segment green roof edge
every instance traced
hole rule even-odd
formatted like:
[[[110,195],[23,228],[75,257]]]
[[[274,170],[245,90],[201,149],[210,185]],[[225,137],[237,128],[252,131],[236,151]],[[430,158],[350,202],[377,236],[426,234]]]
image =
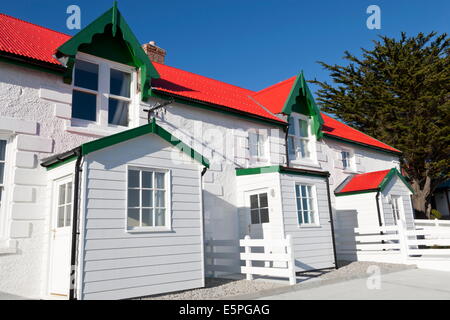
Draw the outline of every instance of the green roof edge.
[[[279,165],[271,165],[273,166],[268,166],[249,168],[236,168],[235,170],[236,176],[252,175],[257,174],[271,173],[275,172],[280,173],[300,175],[307,176],[314,176],[325,177],[329,176],[329,172],[325,171],[317,171],[302,169],[284,167]]]

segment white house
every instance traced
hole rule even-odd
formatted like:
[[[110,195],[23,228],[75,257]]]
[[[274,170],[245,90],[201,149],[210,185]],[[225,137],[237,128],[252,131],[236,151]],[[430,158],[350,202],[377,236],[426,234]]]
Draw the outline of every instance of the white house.
[[[407,184],[398,172],[401,152],[320,112],[315,104],[302,73],[268,88],[255,92],[165,65],[164,60],[165,51],[152,43],[141,46],[115,5],[73,37],[2,14],[0,20],[0,291],[36,298],[120,299],[201,287],[209,268],[216,269],[205,261],[204,242],[209,239],[237,240],[247,236],[275,241],[291,234],[293,238],[296,272],[335,267],[336,259],[333,234],[333,217],[344,211],[353,210],[357,221],[366,215],[376,223],[392,223],[399,209],[398,219],[412,220],[412,213]],[[373,198],[372,204],[383,210],[381,219],[376,211],[368,211],[350,195],[335,197],[359,175],[384,170],[390,172],[388,181],[364,194]],[[239,272],[240,260],[226,261],[228,272]],[[355,183],[352,192],[368,191]]]

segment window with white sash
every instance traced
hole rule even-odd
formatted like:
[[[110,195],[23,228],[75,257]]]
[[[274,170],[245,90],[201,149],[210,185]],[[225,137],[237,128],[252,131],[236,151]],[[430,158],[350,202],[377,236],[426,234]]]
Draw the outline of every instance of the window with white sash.
[[[295,187],[296,199],[298,222],[300,226],[317,225],[319,224],[318,217],[315,200],[316,196],[315,188],[311,185],[301,184],[296,184]]]
[[[94,123],[101,126],[122,127],[127,127],[129,124],[132,99],[135,93],[134,86],[134,69],[128,66],[83,54],[76,59],[73,74],[72,109],[72,114],[73,124],[86,125]]]
[[[128,167],[128,171],[127,216],[127,229],[131,230],[144,228],[169,228],[170,219],[169,204],[169,171],[156,169]]]
[[[255,160],[260,161],[266,161],[267,159],[267,152],[266,148],[267,140],[267,135],[256,132],[249,132],[249,145],[250,157]]]
[[[309,161],[313,160],[313,144],[310,125],[310,119],[306,116],[304,117],[291,115],[288,120],[289,124],[288,135],[288,151],[290,160],[305,160]]]

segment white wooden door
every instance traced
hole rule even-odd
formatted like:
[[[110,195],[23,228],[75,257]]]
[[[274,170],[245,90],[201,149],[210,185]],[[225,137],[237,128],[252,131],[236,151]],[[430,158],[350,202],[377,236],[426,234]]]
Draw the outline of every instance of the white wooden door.
[[[248,213],[249,214],[248,219],[249,224],[248,227],[249,234],[252,239],[264,239],[264,230],[268,223],[270,223],[269,218],[269,212],[268,193],[266,189],[261,189],[261,190],[250,192],[248,192],[246,196],[247,206],[245,207],[249,208]]]
[[[50,244],[51,246],[50,262],[49,291],[50,295],[61,296],[68,296],[70,283],[70,263],[72,224],[72,202],[73,196],[72,179],[71,177],[59,181],[55,181],[53,190],[54,198],[54,204]]]

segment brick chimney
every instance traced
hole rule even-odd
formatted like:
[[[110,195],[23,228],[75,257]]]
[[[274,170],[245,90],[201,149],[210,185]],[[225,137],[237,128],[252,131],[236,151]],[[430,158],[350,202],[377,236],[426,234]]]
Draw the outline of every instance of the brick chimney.
[[[166,54],[166,50],[163,49],[157,46],[156,45],[155,41],[150,41],[150,42],[143,45],[142,47],[146,54],[147,54],[151,61],[154,61],[158,63],[164,64],[164,62]]]

